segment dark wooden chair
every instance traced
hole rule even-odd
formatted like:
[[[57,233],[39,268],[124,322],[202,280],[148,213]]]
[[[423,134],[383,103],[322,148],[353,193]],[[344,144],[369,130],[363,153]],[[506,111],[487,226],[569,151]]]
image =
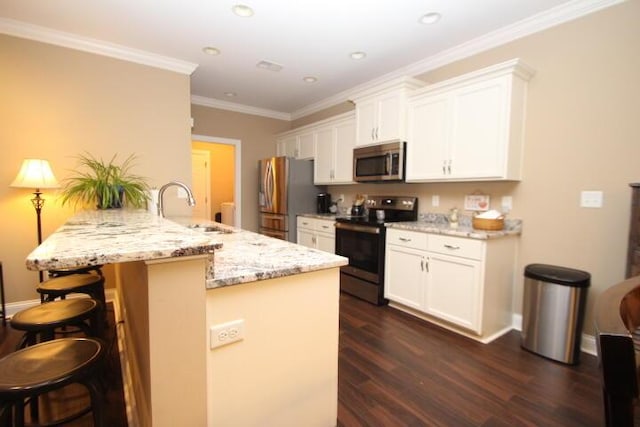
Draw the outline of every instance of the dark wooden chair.
[[[601,372],[606,426],[617,427],[634,426],[634,405],[639,393],[639,374],[640,335],[638,329],[640,325],[640,276],[636,276],[609,288],[600,294],[595,305],[595,317],[596,339],[599,364]]]

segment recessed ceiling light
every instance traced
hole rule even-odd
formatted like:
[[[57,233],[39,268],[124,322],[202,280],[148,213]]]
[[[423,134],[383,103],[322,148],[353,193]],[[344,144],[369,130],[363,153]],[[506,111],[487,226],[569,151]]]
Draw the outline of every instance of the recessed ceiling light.
[[[227,97],[230,97],[231,98],[236,96],[237,94],[234,92],[226,92],[223,94]]]
[[[366,53],[361,51],[358,51],[350,53],[350,58],[354,60],[360,60],[365,58],[366,57]]]
[[[213,47],[207,46],[209,47],[205,47],[201,50],[205,53],[209,55],[214,55],[212,56],[218,55],[221,53],[220,50],[214,47]]]
[[[256,67],[272,71],[281,71],[283,67],[282,65],[270,61],[264,60],[262,60],[256,64]]]
[[[316,77],[312,76],[305,76],[304,78],[303,76],[303,81],[309,83],[313,83],[317,82],[318,79]]]
[[[233,13],[241,17],[250,17],[254,15],[254,12],[252,8],[246,5],[238,4],[239,5],[234,5],[232,8]]]
[[[419,20],[420,23],[430,25],[428,24],[433,24],[437,22],[441,19],[441,14],[440,14],[436,12],[431,12],[422,16]]]

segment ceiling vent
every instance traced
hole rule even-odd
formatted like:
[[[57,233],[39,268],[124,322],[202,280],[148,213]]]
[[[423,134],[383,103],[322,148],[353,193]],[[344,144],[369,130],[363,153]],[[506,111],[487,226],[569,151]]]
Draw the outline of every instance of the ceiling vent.
[[[262,60],[255,65],[259,68],[260,68],[272,71],[276,71],[277,72],[282,70],[283,66],[279,64],[269,61],[265,60]]]

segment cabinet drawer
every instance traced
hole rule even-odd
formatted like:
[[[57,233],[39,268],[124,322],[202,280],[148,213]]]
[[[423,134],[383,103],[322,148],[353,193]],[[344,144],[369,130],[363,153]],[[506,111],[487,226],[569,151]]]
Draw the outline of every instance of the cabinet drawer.
[[[315,230],[322,233],[329,234],[333,236],[335,236],[335,226],[333,221],[327,220],[316,220],[315,225]]]
[[[428,250],[437,253],[462,257],[472,259],[481,260],[483,252],[483,242],[479,240],[468,239],[441,235],[430,235],[428,241]]]
[[[297,219],[297,227],[300,228],[311,230],[315,230],[316,219],[311,218],[298,216]]]
[[[396,245],[411,248],[425,250],[427,249],[427,234],[423,233],[396,229],[387,229],[387,244]]]

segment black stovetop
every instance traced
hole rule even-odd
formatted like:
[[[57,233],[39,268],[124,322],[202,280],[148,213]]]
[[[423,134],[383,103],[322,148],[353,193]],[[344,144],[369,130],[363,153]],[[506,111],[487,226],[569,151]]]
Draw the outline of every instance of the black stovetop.
[[[417,197],[393,196],[373,196],[365,201],[365,210],[366,214],[361,216],[355,216],[337,217],[335,221],[346,223],[369,226],[384,227],[384,223],[406,221],[417,221],[418,201]],[[384,211],[384,220],[378,220],[376,212],[380,210]]]

